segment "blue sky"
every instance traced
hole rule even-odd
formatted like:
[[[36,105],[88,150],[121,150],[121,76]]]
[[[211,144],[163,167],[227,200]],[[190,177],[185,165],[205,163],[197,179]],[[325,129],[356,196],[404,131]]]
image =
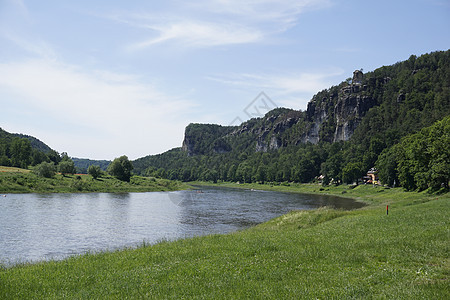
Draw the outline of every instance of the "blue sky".
[[[249,119],[246,109],[262,91],[278,106],[305,110],[307,103],[316,92],[337,84],[351,76],[355,68],[368,71],[406,59],[412,54],[417,55],[450,48],[450,0],[375,1],[337,0],[284,0],[114,1],[108,0],[52,1],[0,0],[0,127],[10,132],[18,132],[36,136],[57,151],[66,152],[71,156],[98,159],[110,159],[125,154],[133,159],[150,154],[156,154],[181,145],[185,126],[192,122],[228,125],[234,121]]]

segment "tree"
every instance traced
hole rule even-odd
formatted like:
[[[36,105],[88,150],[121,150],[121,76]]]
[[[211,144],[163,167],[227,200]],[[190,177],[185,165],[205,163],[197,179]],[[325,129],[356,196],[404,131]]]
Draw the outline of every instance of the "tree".
[[[358,183],[358,179],[360,179],[364,174],[364,172],[363,167],[361,162],[353,162],[349,163],[343,168],[342,173],[342,177],[344,182],[349,183],[349,184],[354,182]]]
[[[9,158],[5,155],[1,155],[0,158],[0,166],[10,166],[11,162]]]
[[[39,164],[44,161],[48,161],[49,159],[47,155],[45,153],[35,149],[33,149],[31,157],[31,164],[34,166]]]
[[[73,161],[69,159],[70,160],[63,160],[59,163],[58,168],[59,172],[64,176],[66,174],[75,174],[76,172],[75,166]]]
[[[56,164],[57,164],[61,161],[61,157],[58,152],[54,150],[50,150],[47,154],[47,155],[50,160],[51,161],[55,163]]]
[[[120,180],[129,182],[130,181],[131,173],[133,166],[131,162],[129,160],[127,156],[123,155],[123,156],[114,159],[112,163],[109,165],[108,169],[108,173]]]
[[[394,186],[399,183],[397,168],[397,154],[396,156],[398,146],[394,146],[386,149],[378,156],[378,159],[375,165],[378,171],[378,175],[381,182],[390,186]]]
[[[406,190],[424,190],[428,188],[436,189],[443,188],[448,189],[448,183],[450,179],[450,149],[448,146],[450,143],[450,116],[449,116],[429,127],[423,129],[419,132],[403,138],[398,149],[398,165],[397,167],[401,184]]]
[[[36,166],[35,167],[33,170],[34,173],[41,177],[44,177],[49,178],[53,177],[56,171],[56,168],[54,164],[49,162],[42,162],[42,163]]]
[[[267,167],[264,165],[259,165],[256,174],[256,181],[263,183],[267,180]]]
[[[96,179],[101,176],[101,170],[100,166],[96,165],[90,165],[87,170],[88,174],[92,176],[95,180]]]
[[[14,138],[12,141],[10,149],[11,153],[11,159],[12,165],[16,167],[27,168],[31,161],[31,154],[32,150],[31,145],[29,140],[22,138]]]

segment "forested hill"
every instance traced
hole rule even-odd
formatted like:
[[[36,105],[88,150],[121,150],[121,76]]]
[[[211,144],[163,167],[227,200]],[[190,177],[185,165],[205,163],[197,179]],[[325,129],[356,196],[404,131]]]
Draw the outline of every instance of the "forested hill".
[[[57,161],[59,154],[37,138],[28,135],[20,134],[10,133],[0,128],[0,166],[11,166],[27,168],[30,165],[36,165],[44,161]]]
[[[45,153],[49,153],[52,149],[46,144],[37,138],[34,137],[29,135],[13,133],[11,135],[14,137],[20,138],[24,138],[30,141],[30,144],[32,148]]]
[[[14,133],[10,133],[0,128],[0,166],[8,166],[26,168],[30,166],[35,166],[43,162],[53,162],[54,164],[58,164],[64,156],[67,156],[67,152],[59,153],[37,138],[29,135]],[[91,165],[98,165],[103,170],[105,170],[111,162],[106,160],[94,160],[75,158],[71,158],[78,173],[87,173],[87,168]]]
[[[355,71],[353,76],[337,85],[317,93],[308,104],[306,111],[278,108],[268,113],[262,118],[255,118],[235,127],[206,124],[190,124],[186,129],[183,146],[159,155],[144,157],[133,162],[137,173],[183,180],[267,181],[289,181],[308,182],[323,174],[326,182],[332,179],[336,182],[350,182],[375,166],[380,155],[399,143],[403,137],[417,132],[421,129],[432,125],[450,114],[450,51],[441,51],[423,55],[419,57],[412,55],[408,60],[389,66],[384,66],[371,72],[364,73],[360,70]],[[400,183],[396,172],[390,179],[381,178],[391,184],[395,180]]]

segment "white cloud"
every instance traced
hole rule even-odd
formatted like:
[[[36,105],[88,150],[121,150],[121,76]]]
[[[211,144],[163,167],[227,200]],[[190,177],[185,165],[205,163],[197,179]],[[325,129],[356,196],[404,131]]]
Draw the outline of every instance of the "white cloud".
[[[207,47],[223,45],[242,44],[256,42],[262,39],[262,33],[255,29],[242,27],[231,24],[220,24],[188,20],[175,23],[148,25],[146,27],[158,33],[156,37],[131,45],[128,49],[135,50],[139,50],[150,46],[167,42],[174,41],[184,46],[191,47]]]
[[[18,46],[21,49],[38,56],[43,58],[52,59],[56,59],[57,55],[53,48],[49,44],[44,41],[40,39],[35,37],[23,38],[20,36],[11,32],[5,31],[0,31],[0,36],[1,36]]]
[[[141,50],[156,45],[171,42],[188,47],[208,47],[261,42],[272,36],[283,32],[295,25],[301,13],[309,9],[323,8],[330,4],[330,0],[264,0],[260,1],[250,0],[241,1],[235,0],[211,0],[192,3],[176,3],[183,7],[182,13],[171,10],[169,14],[162,10],[158,14],[141,12],[137,13],[124,13],[107,16],[110,19],[146,30],[151,37],[127,46],[128,50]]]
[[[344,71],[337,69],[331,69],[327,71],[312,73],[292,73],[270,74],[239,74],[219,75],[207,77],[210,80],[245,90],[251,89],[265,91],[278,105],[298,109],[306,109],[307,103],[313,95],[321,90],[329,87],[334,84],[338,84],[338,77],[342,75]]]
[[[218,14],[224,14],[242,17],[251,22],[268,22],[289,23],[297,19],[300,14],[307,10],[327,7],[331,4],[329,0],[211,0],[197,4],[198,7]]]
[[[47,141],[60,150],[73,149],[71,155],[88,156],[92,157],[89,153],[102,153],[109,159],[124,153],[134,158],[152,153],[162,152],[181,143],[182,135],[180,131],[188,122],[183,118],[193,104],[173,96],[168,95],[147,84],[141,82],[133,76],[98,71],[94,72],[86,71],[76,67],[44,59],[0,64],[0,96],[7,92],[14,95],[26,106],[35,107],[37,111],[56,120],[54,141]],[[64,134],[58,131],[64,130],[66,123],[68,128],[85,127],[91,129],[79,136],[71,137],[64,141]],[[35,116],[35,127],[41,126],[39,116]],[[94,150],[88,141],[96,141]],[[2,105],[9,105],[3,96]]]

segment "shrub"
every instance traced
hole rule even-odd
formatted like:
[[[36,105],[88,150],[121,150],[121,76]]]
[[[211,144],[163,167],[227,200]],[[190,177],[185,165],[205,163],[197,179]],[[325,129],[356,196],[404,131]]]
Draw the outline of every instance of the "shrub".
[[[96,165],[92,165],[90,166],[89,166],[87,171],[89,175],[90,175],[95,179],[97,179],[101,174],[101,170],[100,166]]]
[[[54,176],[56,171],[56,168],[54,164],[52,163],[46,162],[42,162],[42,163],[34,167],[33,172],[37,175],[41,177],[50,178]]]

